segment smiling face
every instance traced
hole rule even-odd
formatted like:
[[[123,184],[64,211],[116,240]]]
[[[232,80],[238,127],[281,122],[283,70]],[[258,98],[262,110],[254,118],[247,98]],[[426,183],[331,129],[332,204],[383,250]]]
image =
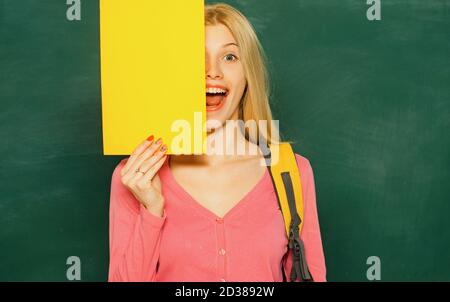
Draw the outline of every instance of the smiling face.
[[[238,45],[232,34],[228,28],[221,24],[217,25],[209,25],[205,27],[206,39],[206,66],[205,74],[206,80],[206,96],[207,130],[210,131],[214,124],[210,122],[216,119],[222,126],[226,120],[238,119],[239,104],[244,92],[246,85],[246,81]]]

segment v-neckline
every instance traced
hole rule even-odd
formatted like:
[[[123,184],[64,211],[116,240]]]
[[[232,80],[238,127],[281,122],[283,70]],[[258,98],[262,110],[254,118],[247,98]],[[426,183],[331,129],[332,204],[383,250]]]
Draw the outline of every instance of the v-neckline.
[[[267,166],[263,175],[258,181],[234,206],[225,213],[222,217],[218,215],[204,206],[199,202],[188,192],[178,182],[172,172],[170,166],[170,154],[164,164],[167,171],[168,178],[173,185],[173,189],[182,196],[185,197],[182,199],[187,201],[192,207],[206,216],[217,221],[218,220],[224,220],[240,210],[239,209],[245,206],[266,182],[270,179],[270,174]]]

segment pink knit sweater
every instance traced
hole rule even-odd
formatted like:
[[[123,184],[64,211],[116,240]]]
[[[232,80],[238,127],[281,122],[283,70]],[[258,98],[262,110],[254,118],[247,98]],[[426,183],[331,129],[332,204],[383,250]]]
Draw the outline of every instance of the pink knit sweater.
[[[292,265],[292,252],[287,252],[287,241],[282,214],[279,208],[271,178],[268,170],[252,190],[245,195],[222,219],[201,205],[177,183],[171,172],[168,157],[159,172],[165,203],[164,216],[160,217],[154,215],[144,208],[120,181],[120,171],[129,158],[125,158],[117,166],[112,175],[110,201],[110,250],[109,281],[268,281],[277,282],[282,281],[282,262],[288,281]],[[301,235],[305,248],[307,262],[311,273],[315,281],[326,281],[326,270],[316,205],[315,188],[312,168],[308,160],[296,153],[296,159],[300,172],[303,189],[304,209],[304,223]]]

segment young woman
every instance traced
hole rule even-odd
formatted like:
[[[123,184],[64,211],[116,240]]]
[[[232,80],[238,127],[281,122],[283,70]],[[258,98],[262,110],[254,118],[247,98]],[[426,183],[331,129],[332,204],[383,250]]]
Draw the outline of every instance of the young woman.
[[[283,218],[267,166],[261,165],[262,153],[247,155],[226,154],[184,155],[166,155],[164,142],[151,136],[137,147],[130,156],[119,163],[112,175],[110,202],[110,256],[109,281],[283,281],[283,273],[288,279],[292,266],[292,252],[288,251]],[[246,18],[237,10],[225,3],[205,6],[207,115],[208,140],[223,134],[227,121],[272,120],[268,99],[268,84],[263,51],[252,27]],[[304,243],[307,263],[314,281],[325,281],[326,272],[316,205],[313,174],[309,160],[295,153],[303,187],[304,217],[301,238]],[[235,136],[225,136],[224,151],[230,151],[237,143],[243,143],[248,149],[258,141],[245,131]],[[272,142],[269,122],[266,140]]]

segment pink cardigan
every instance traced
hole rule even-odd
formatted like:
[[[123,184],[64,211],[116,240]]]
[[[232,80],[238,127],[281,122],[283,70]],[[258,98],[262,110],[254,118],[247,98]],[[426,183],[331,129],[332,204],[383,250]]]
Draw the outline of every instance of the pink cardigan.
[[[287,253],[287,241],[282,214],[279,208],[271,178],[268,170],[252,190],[245,195],[223,218],[217,216],[194,200],[176,181],[171,172],[167,158],[159,172],[165,203],[164,214],[161,218],[147,211],[121,182],[119,172],[129,158],[125,158],[116,167],[112,175],[110,201],[110,250],[109,281],[267,281],[278,282],[283,281],[281,263],[283,262],[288,282],[292,264],[292,252]],[[315,188],[312,168],[308,160],[296,153],[296,158],[302,180],[305,215],[301,237],[304,243],[307,262],[311,273],[315,281],[326,281],[326,270],[316,205]]]

